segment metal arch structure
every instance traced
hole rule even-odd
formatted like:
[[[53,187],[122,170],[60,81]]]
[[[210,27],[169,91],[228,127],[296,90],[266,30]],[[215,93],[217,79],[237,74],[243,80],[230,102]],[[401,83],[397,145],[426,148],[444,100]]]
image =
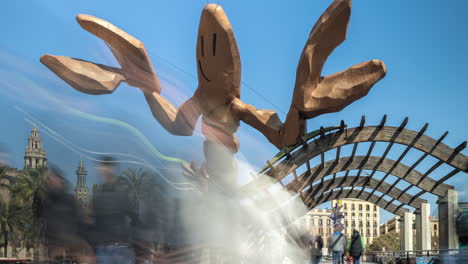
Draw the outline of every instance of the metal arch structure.
[[[347,186],[351,186],[363,188],[373,189],[380,192],[380,193],[384,193],[391,185],[387,183],[384,183],[379,186],[379,181],[375,179],[370,179],[364,176],[349,176],[347,177],[339,177],[318,183],[318,184],[300,194],[302,199],[306,204],[317,203],[316,197],[319,196],[328,191],[346,187]],[[419,198],[412,200],[413,197],[408,193],[404,193],[398,198],[402,190],[396,188],[390,192],[388,196],[389,196],[393,199],[395,199],[402,203],[407,204],[411,207],[415,208],[419,208],[422,203],[427,203],[427,200]],[[388,212],[395,213],[394,211],[388,210]],[[347,196],[342,196],[338,198],[343,198]],[[366,192],[364,192],[359,195],[362,195]]]
[[[306,171],[285,186],[289,190],[300,191],[314,182],[320,180],[329,175],[338,173],[339,172],[348,172],[352,170],[373,170],[387,173],[391,172],[392,175],[404,180],[408,182],[414,186],[429,192],[437,185],[437,181],[427,177],[415,169],[410,170],[410,167],[390,159],[372,156],[356,156],[352,157],[346,157],[322,163]],[[453,186],[442,183],[432,192],[439,196],[443,196],[448,189],[453,189]]]
[[[326,194],[331,197],[350,197],[369,201],[395,214],[401,214],[408,210],[402,206],[417,207],[426,200],[418,198],[426,192],[443,198],[448,191],[455,187],[443,183],[460,172],[468,173],[468,157],[460,152],[468,146],[466,140],[453,149],[442,142],[449,132],[445,132],[440,138],[435,139],[424,134],[428,127],[427,122],[418,132],[405,128],[408,122],[408,117],[398,126],[384,126],[388,116],[384,115],[379,125],[375,126],[365,126],[365,116],[362,117],[359,126],[348,129],[342,120],[340,126],[325,128],[309,133],[303,137],[303,143],[281,150],[258,174],[265,175],[279,183],[286,189],[300,193],[299,197],[312,209],[319,204],[327,201]],[[257,176],[257,179],[243,187],[243,191],[248,193],[266,190],[273,182]],[[412,148],[424,153],[417,161],[409,166],[401,162]],[[431,173],[445,163],[452,168],[448,174],[437,180],[430,177]],[[430,156],[438,161],[423,174],[415,168],[425,159]],[[387,159],[387,155],[395,144],[407,146],[396,160]],[[372,150],[377,142],[384,142],[388,144],[381,156],[372,156]],[[369,148],[366,155],[360,156],[356,155],[358,145],[365,142],[370,142]],[[351,155],[347,157],[340,157],[341,148],[347,145],[352,145]],[[336,156],[333,160],[325,161],[325,152],[336,149]],[[320,156],[320,164],[312,168],[310,160]],[[415,186],[421,190],[418,194],[410,195],[407,191]],[[402,181],[408,182],[409,186],[402,190],[395,186]],[[385,182],[391,174],[398,179],[392,184]],[[373,176],[378,171],[385,173],[382,179],[376,179]],[[293,175],[293,180],[286,184],[282,181],[289,175]],[[304,173],[297,173],[298,169],[305,165],[307,169]],[[344,177],[336,178],[337,172],[345,172]],[[357,175],[349,176],[351,170],[358,170]],[[360,175],[364,170],[372,172],[365,176]],[[333,175],[332,180],[324,181],[324,177]],[[385,200],[384,196],[390,196],[390,201]],[[382,193],[377,196],[376,191]],[[370,193],[364,190],[371,189]],[[401,204],[395,205],[398,200]],[[334,190],[341,187],[340,191]]]
[[[313,208],[323,203],[337,199],[344,198],[349,198],[362,199],[370,194],[370,199],[366,200],[382,208],[388,206],[386,210],[394,214],[401,216],[406,212],[410,211],[406,208],[398,208],[398,206],[384,199],[379,200],[379,196],[370,193],[365,191],[349,189],[342,189],[337,190],[337,189],[326,192],[316,196],[305,204],[310,207],[308,208]]]

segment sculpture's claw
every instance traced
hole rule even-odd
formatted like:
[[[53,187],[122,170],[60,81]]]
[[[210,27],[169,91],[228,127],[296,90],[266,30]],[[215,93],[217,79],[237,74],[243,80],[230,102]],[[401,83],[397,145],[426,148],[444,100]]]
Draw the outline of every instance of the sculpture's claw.
[[[351,0],[335,0],[326,10],[317,21],[312,29],[301,55],[296,73],[296,89],[302,86],[310,86],[321,80],[321,73],[326,60],[336,47],[342,43],[346,38],[347,30],[351,12]]]
[[[131,63],[143,70],[149,73],[154,72],[145,48],[142,42],[105,20],[92,16],[83,14],[79,14],[76,18],[81,27],[91,33],[102,39],[116,51],[121,55],[116,57],[123,68],[126,63]]]
[[[125,78],[121,73],[120,69],[115,68],[82,60],[61,56],[47,55],[41,56],[40,61],[63,80],[77,90],[84,93],[96,95],[112,93]]]
[[[347,29],[351,12],[351,0],[335,0],[327,9],[315,24],[310,34],[300,59],[296,75],[296,81],[293,98],[292,108],[297,110],[303,118],[308,119],[315,117],[322,114],[339,111],[348,105],[366,95],[373,85],[385,76],[386,70],[384,63],[382,61],[374,60],[358,64],[344,71],[325,77],[321,76],[322,69],[328,57],[338,45],[340,45],[346,38]]]
[[[122,72],[128,84],[139,88],[149,93],[154,92],[160,93],[161,89],[161,86],[152,66],[150,59],[142,42],[105,20],[92,16],[83,14],[79,14],[76,18],[81,27],[105,41],[121,66],[122,66]]]
[[[372,86],[384,77],[386,73],[386,66],[381,60],[372,60],[370,61],[361,63],[351,67],[343,71],[324,77],[314,90],[311,89],[304,94],[304,99],[301,103],[302,108],[299,109],[299,105],[295,105],[305,117],[309,119],[325,113],[337,112],[357,100],[367,95]]]
[[[104,40],[123,69],[115,68],[78,59],[60,56],[47,55],[41,56],[41,62],[45,65],[62,79],[79,91],[90,94],[103,94],[112,93],[122,81],[139,88],[145,92],[150,94],[154,92],[160,93],[161,87],[159,80],[155,74],[148,55],[143,45],[140,41],[106,21],[89,15],[77,15],[77,22],[86,30]]]

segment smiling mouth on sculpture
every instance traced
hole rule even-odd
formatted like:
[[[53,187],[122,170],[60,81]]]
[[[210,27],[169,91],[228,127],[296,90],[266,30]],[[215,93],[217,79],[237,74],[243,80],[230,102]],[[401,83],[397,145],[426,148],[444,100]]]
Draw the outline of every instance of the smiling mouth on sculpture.
[[[198,64],[199,70],[202,76],[206,81],[211,82],[211,81],[206,75],[203,70],[203,68],[200,60],[198,60]]]

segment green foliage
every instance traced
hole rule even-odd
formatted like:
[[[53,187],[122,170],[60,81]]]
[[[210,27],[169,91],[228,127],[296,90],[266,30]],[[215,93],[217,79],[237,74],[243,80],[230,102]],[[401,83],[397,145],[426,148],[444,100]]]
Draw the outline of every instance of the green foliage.
[[[4,257],[8,257],[7,254],[7,250],[9,242],[12,237],[18,237],[24,232],[25,228],[30,221],[31,217],[30,210],[19,203],[15,200],[11,200],[8,204],[4,201],[0,199],[0,231],[2,234],[4,250]]]
[[[129,190],[129,196],[133,203],[135,209],[138,210],[140,202],[145,199],[151,196],[157,196],[161,195],[161,186],[155,183],[155,175],[143,170],[142,168],[129,168],[122,173],[122,175],[126,180]]]
[[[12,169],[6,166],[0,166],[0,187],[9,187],[9,185],[5,183],[7,183],[9,178],[7,174],[8,172],[8,171],[12,170]]]
[[[37,169],[29,169],[18,175],[19,178],[17,183],[11,188],[12,195],[14,200],[21,201],[31,204],[35,197],[39,199],[44,199],[46,195],[46,188],[45,183],[47,175],[47,170],[43,168],[39,168]]]
[[[386,251],[395,251],[399,250],[399,234],[395,232],[389,232],[389,233],[382,235],[375,240],[374,240],[372,244],[367,247],[367,251],[382,251],[384,247]]]
[[[39,249],[40,239],[44,231],[44,227],[39,219],[35,217],[40,209],[42,201],[44,200],[47,194],[46,184],[47,170],[46,168],[39,168],[37,169],[27,169],[17,175],[17,180],[15,184],[9,187],[12,196],[11,202],[20,206],[25,212],[27,216],[24,222],[22,222],[22,226],[17,235],[19,235],[25,243],[28,248],[32,246],[34,249],[34,257],[36,264],[39,256]]]

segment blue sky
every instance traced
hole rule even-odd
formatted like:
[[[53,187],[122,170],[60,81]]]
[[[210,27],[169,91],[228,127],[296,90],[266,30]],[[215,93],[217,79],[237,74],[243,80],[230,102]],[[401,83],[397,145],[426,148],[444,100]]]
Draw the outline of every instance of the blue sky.
[[[163,82],[163,93],[177,105],[193,93],[197,85],[196,79],[195,46],[199,15],[206,1],[86,1],[50,1],[6,1],[2,4],[0,52],[0,118],[1,125],[0,142],[6,145],[11,153],[11,161],[14,166],[21,167],[27,137],[32,125],[25,120],[22,109],[67,139],[84,148],[100,152],[121,152],[145,158],[158,168],[175,169],[175,165],[155,158],[141,142],[122,128],[89,120],[71,113],[49,98],[53,97],[76,109],[98,116],[116,118],[132,125],[144,134],[156,148],[166,155],[202,163],[202,140],[200,136],[182,138],[170,135],[153,119],[142,95],[137,89],[123,84],[113,95],[93,96],[81,94],[71,88],[40,64],[39,57],[44,54],[64,55],[106,64],[117,65],[102,41],[84,30],[76,23],[75,16],[80,13],[93,15],[109,21],[142,41],[149,51],[156,70]],[[323,75],[331,74],[363,61],[374,59],[383,60],[387,66],[387,76],[375,86],[367,96],[338,113],[324,115],[307,122],[310,130],[338,124],[343,119],[351,126],[358,125],[361,115],[366,115],[369,124],[377,124],[384,113],[388,115],[388,124],[397,125],[407,116],[410,120],[406,128],[418,130],[428,121],[429,127],[426,134],[436,138],[448,130],[449,134],[443,143],[454,147],[467,139],[467,68],[468,1],[413,1],[395,0],[391,1],[354,1],[347,40],[332,53],[325,66]],[[220,1],[233,26],[242,59],[242,79],[248,86],[242,87],[242,100],[257,107],[277,110],[283,121],[290,104],[298,59],[312,26],[332,0],[262,1]],[[278,151],[258,132],[242,123],[238,136],[241,144],[239,158],[245,175],[247,161],[254,172]],[[71,181],[75,182],[74,170],[81,156],[43,132],[42,136],[50,161],[61,166]],[[461,193],[461,198],[467,201],[465,174],[460,174],[450,181]],[[86,160],[90,172],[89,183],[96,182],[91,161]],[[402,148],[396,148],[389,157],[397,157]],[[442,170],[433,172],[435,178],[444,176]],[[415,152],[407,161],[416,160],[419,156]],[[421,170],[431,166],[430,160],[423,164]],[[434,203],[435,197],[423,196]],[[386,219],[391,215],[385,213],[382,219]]]

